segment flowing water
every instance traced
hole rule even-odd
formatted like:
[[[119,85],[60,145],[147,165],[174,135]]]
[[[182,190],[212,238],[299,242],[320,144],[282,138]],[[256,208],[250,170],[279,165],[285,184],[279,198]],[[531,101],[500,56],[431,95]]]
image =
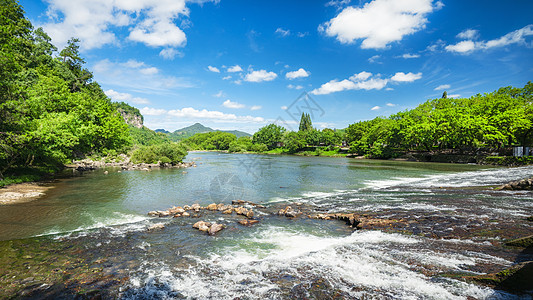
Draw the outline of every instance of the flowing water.
[[[102,170],[59,181],[41,198],[36,201],[0,207],[0,268],[0,282],[26,282],[33,290],[32,296],[65,294],[64,288],[76,290],[89,286],[110,291],[108,296],[129,299],[197,298],[201,299],[314,298],[457,299],[513,298],[517,296],[460,280],[442,274],[476,274],[503,269],[522,259],[518,250],[507,250],[495,246],[509,236],[532,233],[533,225],[522,219],[533,214],[533,193],[492,191],[488,187],[531,176],[533,167],[495,168],[485,166],[361,160],[356,159],[209,153],[190,153],[187,159],[197,161],[196,168],[120,172],[113,168],[105,176]],[[149,218],[146,212],[191,204],[229,203],[235,199],[242,199],[270,206],[298,203],[322,212],[359,212],[388,217],[422,220],[401,231],[354,230],[339,222],[304,218],[292,219],[257,212],[260,223],[251,227],[238,226],[235,218],[219,214],[204,215],[203,220],[227,224],[227,228],[214,237],[203,234],[190,226],[198,220],[185,218]],[[164,223],[166,228],[152,233],[146,229],[156,223]],[[87,277],[90,272],[99,273],[100,281],[91,282]],[[69,283],[59,287],[47,281],[54,279]],[[65,277],[65,270],[79,273],[77,277]],[[16,268],[27,268],[34,271],[15,272]],[[34,274],[39,272],[49,274],[41,277]]]

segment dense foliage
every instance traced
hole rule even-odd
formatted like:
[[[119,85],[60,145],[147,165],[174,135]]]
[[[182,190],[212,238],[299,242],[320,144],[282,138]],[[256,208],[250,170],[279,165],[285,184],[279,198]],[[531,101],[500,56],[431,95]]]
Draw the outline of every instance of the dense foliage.
[[[504,87],[492,93],[482,95],[478,94],[469,98],[455,99],[444,97],[427,101],[414,109],[398,113],[387,118],[377,118],[352,124],[346,129],[346,138],[350,142],[351,150],[361,155],[368,155],[379,158],[391,157],[399,153],[412,150],[427,151],[450,149],[465,153],[473,153],[480,150],[495,151],[514,145],[531,145],[533,141],[533,83],[529,82],[524,88]]]
[[[25,18],[21,7],[15,0],[0,0],[0,164],[0,179],[16,169],[34,167],[56,168],[74,157],[87,153],[114,150],[122,151],[130,146],[131,140],[125,123],[97,83],[92,81],[92,74],[83,67],[84,62],[79,53],[78,40],[71,39],[66,48],[61,51],[58,57],[53,57],[57,50],[51,43],[50,37],[40,28],[34,30],[31,23]]]
[[[154,131],[144,126],[142,128],[138,128],[130,125],[129,130],[134,145],[140,145],[145,146],[156,145],[164,143],[171,143],[170,139],[166,134]]]
[[[187,155],[187,151],[183,145],[176,143],[162,143],[149,146],[142,146],[134,151],[131,157],[131,162],[136,163],[143,163],[154,164],[158,163],[163,164],[176,164],[182,161],[185,156]]]
[[[190,148],[194,150],[228,150],[232,142],[236,141],[236,136],[230,133],[218,131],[212,131],[214,132],[200,133],[181,141]]]

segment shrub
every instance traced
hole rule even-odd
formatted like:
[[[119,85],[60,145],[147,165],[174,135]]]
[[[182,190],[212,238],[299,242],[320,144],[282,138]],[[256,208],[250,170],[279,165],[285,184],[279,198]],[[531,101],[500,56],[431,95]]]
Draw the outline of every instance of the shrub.
[[[169,163],[174,165],[180,162],[182,162],[183,158],[187,155],[187,151],[183,145],[176,143],[164,143],[166,144],[161,144],[149,146],[142,146],[134,151],[130,160],[134,163],[147,163],[151,164],[158,163],[162,164]]]

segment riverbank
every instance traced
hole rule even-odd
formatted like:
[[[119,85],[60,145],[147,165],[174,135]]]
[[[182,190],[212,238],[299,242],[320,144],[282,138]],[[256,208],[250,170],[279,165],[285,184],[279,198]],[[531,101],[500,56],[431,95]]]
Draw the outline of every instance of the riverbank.
[[[4,182],[5,184],[0,185],[0,205],[6,205],[34,201],[46,193],[49,189],[53,188],[53,180],[59,178],[68,178],[80,175],[88,171],[110,168],[120,168],[117,172],[128,171],[149,171],[153,169],[166,168],[184,168],[197,167],[196,162],[183,162],[175,165],[167,164],[147,164],[143,163],[137,164],[131,163],[128,156],[119,154],[118,158],[113,158],[105,157],[97,159],[91,158],[75,161],[70,164],[64,165],[62,170],[52,173],[44,173],[40,176],[23,176],[10,178]],[[105,170],[104,175],[110,172]]]
[[[0,189],[0,205],[7,205],[17,203],[21,203],[35,200],[42,196],[45,192],[54,187],[48,182],[29,182],[23,183],[14,184],[1,188]]]

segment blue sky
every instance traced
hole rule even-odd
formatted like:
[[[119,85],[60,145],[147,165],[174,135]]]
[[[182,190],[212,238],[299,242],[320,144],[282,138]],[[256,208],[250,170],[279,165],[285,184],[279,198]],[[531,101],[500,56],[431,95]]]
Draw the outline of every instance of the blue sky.
[[[440,97],[445,89],[451,97],[469,97],[475,94],[493,91],[502,86],[522,87],[533,78],[533,0],[504,1],[441,1],[421,0],[326,1],[132,0],[22,0],[21,4],[35,27],[42,26],[60,50],[70,37],[79,37],[87,65],[108,96],[116,101],[125,101],[140,109],[145,117],[145,125],[152,129],[163,128],[171,131],[199,122],[215,129],[238,129],[251,133],[273,121],[293,129],[298,127],[289,114],[298,114],[302,109],[300,96],[306,91],[315,107],[312,117],[315,128],[344,128],[357,121],[391,114],[414,107],[428,99]]]

